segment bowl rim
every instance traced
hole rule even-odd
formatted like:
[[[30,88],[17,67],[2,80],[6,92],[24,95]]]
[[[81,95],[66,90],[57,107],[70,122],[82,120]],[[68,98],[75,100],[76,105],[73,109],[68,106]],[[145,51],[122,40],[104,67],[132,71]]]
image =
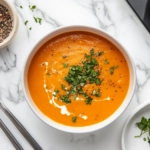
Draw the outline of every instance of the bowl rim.
[[[8,0],[2,0],[1,2],[0,0],[0,4],[7,8],[8,9],[13,20],[13,24],[11,25],[13,25],[12,30],[7,38],[5,39],[4,40],[1,44],[0,42],[0,49],[8,45],[13,39],[17,32],[19,24],[19,20],[17,12],[15,8],[11,3],[11,2],[6,1]]]
[[[126,49],[114,38],[111,35],[104,31],[103,30],[88,26],[82,25],[68,25],[66,26],[62,26],[53,30],[53,31],[49,33],[39,40],[35,45],[30,52],[27,57],[23,68],[22,81],[23,91],[28,104],[31,108],[34,113],[44,122],[50,126],[56,129],[67,132],[72,133],[85,133],[95,131],[104,127],[105,127],[117,119],[125,110],[131,101],[132,98],[135,90],[136,80],[135,67],[132,59]],[[130,62],[131,66],[127,66],[129,67],[129,71],[131,68],[132,74],[132,76],[131,75],[131,71],[130,74],[130,81],[132,77],[132,87],[131,90],[129,85],[129,87],[127,95],[122,103],[116,111],[109,117],[103,121],[92,125],[81,127],[74,127],[61,124],[54,121],[45,115],[38,109],[36,105],[33,101],[31,97],[28,96],[29,92],[28,89],[26,89],[25,84],[27,87],[26,78],[26,70],[27,64],[29,60],[29,59],[33,60],[32,59],[35,54],[38,50],[40,48],[36,48],[39,46],[40,47],[49,40],[54,37],[61,34],[66,33],[65,28],[67,31],[67,29],[71,30],[68,32],[75,31],[83,31],[88,32],[96,34],[98,32],[97,36],[98,35],[101,36],[105,38],[116,46],[121,52],[122,53],[123,51]],[[49,37],[49,36],[62,31],[64,31],[63,32],[51,37]],[[35,51],[32,57],[31,59],[31,54],[32,56],[33,51]],[[48,39],[46,41],[42,43],[46,38]],[[117,47],[121,46],[121,50]],[[121,107],[123,107],[122,111],[121,108]],[[128,95],[128,99],[126,98]],[[41,114],[43,114],[42,116],[41,118]],[[123,106],[124,104],[124,108]]]

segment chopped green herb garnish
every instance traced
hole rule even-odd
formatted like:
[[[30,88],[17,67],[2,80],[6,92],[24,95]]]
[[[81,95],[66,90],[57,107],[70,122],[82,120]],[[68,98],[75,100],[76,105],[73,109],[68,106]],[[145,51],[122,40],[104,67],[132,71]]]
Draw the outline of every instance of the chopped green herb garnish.
[[[29,4],[29,8],[33,11],[36,7],[36,5],[30,6]]]
[[[59,94],[59,90],[58,90],[53,91],[57,94],[58,92]]]
[[[91,56],[95,55],[94,54],[94,49],[91,49],[90,52]]]
[[[59,92],[59,90],[55,90],[53,94],[53,96],[56,96]]]
[[[110,68],[110,74],[112,75],[113,74],[115,69],[119,67],[118,66],[114,66]]]
[[[67,56],[65,55],[61,56],[65,59]]]
[[[148,137],[147,136],[147,140],[150,145],[150,138]]]
[[[61,88],[64,90],[66,90],[65,87],[64,83],[63,85],[62,83]]]
[[[73,116],[75,117],[72,117],[72,122],[74,122],[75,123],[77,119],[77,116]]]
[[[63,63],[63,67],[66,68],[68,67],[68,64],[67,63]]]
[[[98,52],[98,56],[100,56],[104,54],[104,52],[102,51],[100,52]]]
[[[105,59],[104,62],[104,64],[109,64],[108,59]]]
[[[95,69],[95,66],[98,66],[98,63],[96,59],[92,57],[96,54],[94,54],[94,49],[91,49],[90,51],[90,55],[85,54],[85,56],[86,60],[82,62],[82,65],[71,66],[69,70],[68,74],[64,79],[69,83],[67,84],[71,85],[70,89],[68,90],[69,94],[69,95],[73,95],[78,96],[76,95],[81,94],[86,98],[85,103],[87,104],[91,104],[92,100],[92,98],[86,94],[83,90],[83,87],[87,84],[93,84],[100,85],[102,81],[101,81],[99,77],[100,73],[100,71]],[[97,93],[96,95],[98,95]]]
[[[69,97],[69,95],[62,95],[64,96],[60,96],[60,99],[65,103],[71,103],[71,101]]]
[[[28,22],[28,21],[27,19],[24,23],[26,26]]]
[[[90,105],[91,104],[93,99],[91,97],[87,96],[86,101],[85,101],[87,105]]]
[[[144,117],[142,117],[140,122],[137,122],[136,124],[137,126],[141,131],[140,135],[135,136],[135,138],[138,138],[147,133],[148,133],[147,140],[147,141],[150,145],[150,118],[148,119]],[[146,138],[143,138],[144,141],[146,141]]]
[[[97,96],[95,97],[100,97],[101,96],[100,91],[100,89],[96,90],[93,90],[93,95]]]
[[[24,7],[20,6],[21,9]]]
[[[32,27],[30,27],[29,30],[32,30]]]
[[[39,17],[35,18],[37,17],[33,17],[36,23],[37,23],[41,24],[42,18],[37,18]]]

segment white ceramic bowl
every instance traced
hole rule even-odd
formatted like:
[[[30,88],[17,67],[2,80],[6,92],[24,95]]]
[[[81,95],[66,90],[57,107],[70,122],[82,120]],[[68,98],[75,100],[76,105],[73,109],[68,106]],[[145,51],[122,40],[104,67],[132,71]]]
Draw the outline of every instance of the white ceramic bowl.
[[[19,24],[17,11],[16,10],[12,4],[6,0],[0,0],[0,4],[7,8],[8,9],[13,21],[12,26],[12,30],[7,38],[5,39],[4,40],[1,44],[0,42],[0,48],[2,48],[6,46],[11,42],[15,35],[18,29],[18,24]]]
[[[49,125],[59,130],[74,133],[82,133],[94,131],[102,128],[106,126],[112,122],[122,114],[125,109],[126,109],[132,98],[134,92],[136,80],[135,70],[133,62],[131,58],[123,46],[112,37],[110,35],[103,31],[95,28],[84,26],[64,26],[66,27],[61,27],[56,29],[47,35],[39,41],[36,45],[31,51],[26,60],[23,72],[22,80],[23,86],[23,90],[25,94],[27,101],[29,105],[35,114],[42,120]],[[126,97],[121,105],[110,117],[103,121],[93,125],[82,127],[73,127],[60,124],[52,120],[42,113],[37,107],[34,103],[30,95],[28,88],[27,79],[28,69],[31,61],[33,57],[40,47],[46,42],[52,38],[58,35],[68,32],[72,32],[73,31],[84,31],[93,33],[101,36],[109,40],[110,41],[119,49],[126,59],[129,67],[130,75],[130,83],[128,92],[126,96]]]

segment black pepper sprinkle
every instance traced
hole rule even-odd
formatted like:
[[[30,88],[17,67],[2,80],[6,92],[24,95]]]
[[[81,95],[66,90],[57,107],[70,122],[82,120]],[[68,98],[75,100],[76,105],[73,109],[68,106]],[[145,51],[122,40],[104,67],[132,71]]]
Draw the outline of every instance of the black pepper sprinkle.
[[[13,21],[7,8],[0,4],[0,42],[1,44],[4,40],[5,39],[7,38],[12,30],[12,23]]]

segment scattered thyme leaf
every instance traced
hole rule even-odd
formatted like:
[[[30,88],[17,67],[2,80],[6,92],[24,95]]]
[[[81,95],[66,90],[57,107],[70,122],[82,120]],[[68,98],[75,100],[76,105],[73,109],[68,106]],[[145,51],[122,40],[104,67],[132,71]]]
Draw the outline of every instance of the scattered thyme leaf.
[[[110,67],[110,73],[111,75],[115,72],[113,71],[118,68],[118,66],[112,66],[114,67]]]
[[[20,6],[21,9],[24,7]]]
[[[29,30],[32,30],[32,27],[30,27]]]

